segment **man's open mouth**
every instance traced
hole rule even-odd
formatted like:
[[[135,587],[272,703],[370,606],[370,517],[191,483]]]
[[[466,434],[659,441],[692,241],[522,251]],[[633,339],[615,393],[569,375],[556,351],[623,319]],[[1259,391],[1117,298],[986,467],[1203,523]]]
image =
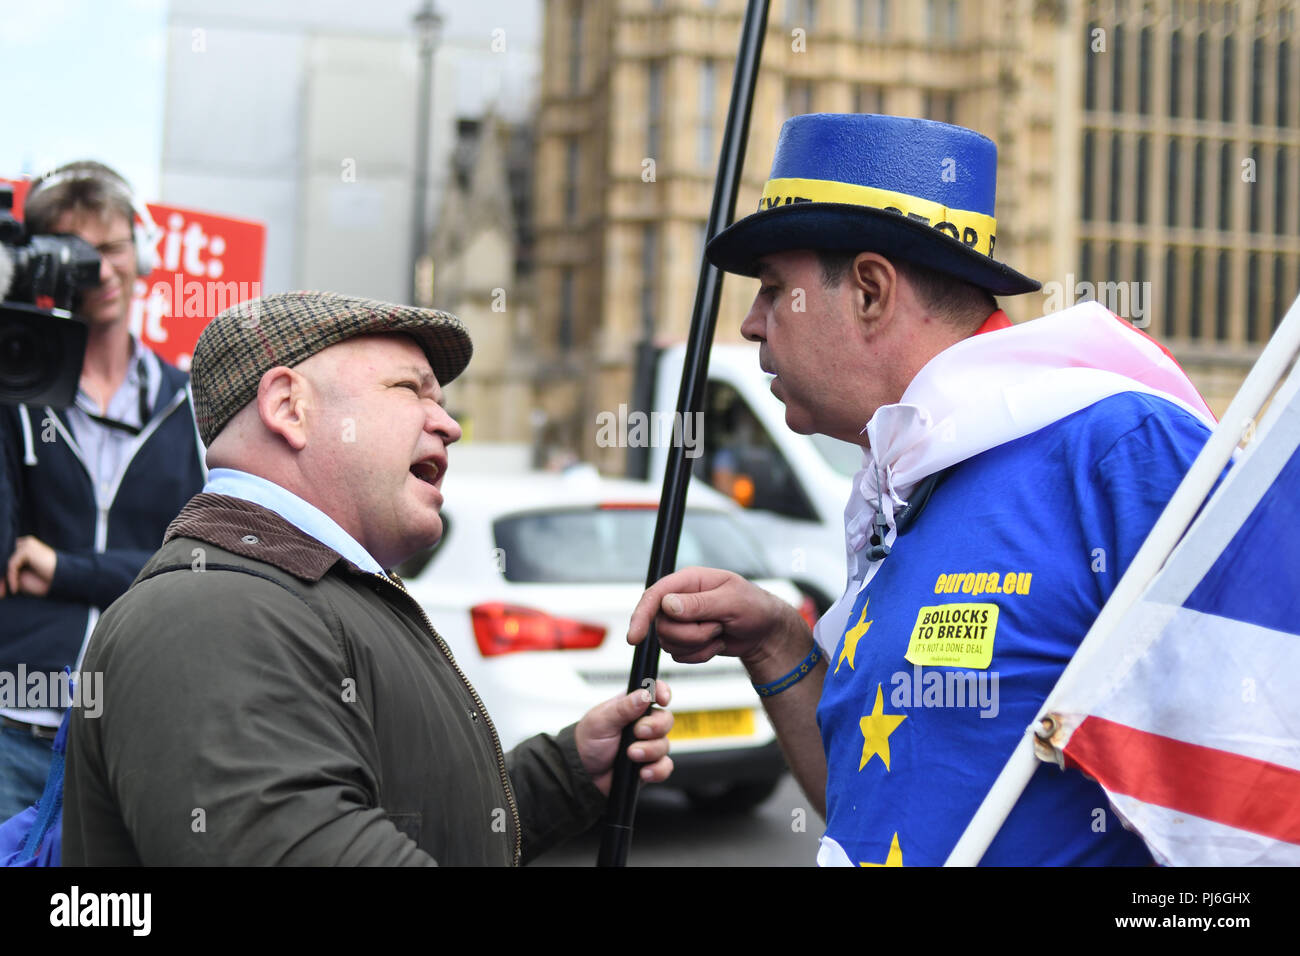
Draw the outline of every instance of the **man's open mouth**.
[[[412,474],[420,480],[432,485],[436,482],[438,475],[438,469],[437,465],[430,461],[424,462],[417,462],[409,469]]]

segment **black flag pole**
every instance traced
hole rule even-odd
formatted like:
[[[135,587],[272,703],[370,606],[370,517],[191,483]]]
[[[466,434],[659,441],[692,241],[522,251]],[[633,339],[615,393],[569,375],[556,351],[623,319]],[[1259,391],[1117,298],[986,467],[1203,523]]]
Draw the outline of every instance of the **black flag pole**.
[[[748,0],[741,36],[707,232],[709,240],[731,222],[742,173],[754,93],[768,14],[768,0]],[[721,273],[706,260],[701,265],[677,405],[680,422],[702,410],[710,348],[713,340],[721,291]],[[690,473],[682,443],[674,443],[669,450],[647,577],[646,588],[674,570]],[[631,724],[624,731],[614,767],[598,866],[624,866],[629,852],[638,791],[638,767],[627,758],[627,749],[634,741]],[[652,622],[645,640],[636,647],[628,685],[629,693],[643,687],[652,688],[658,672],[659,642]]]

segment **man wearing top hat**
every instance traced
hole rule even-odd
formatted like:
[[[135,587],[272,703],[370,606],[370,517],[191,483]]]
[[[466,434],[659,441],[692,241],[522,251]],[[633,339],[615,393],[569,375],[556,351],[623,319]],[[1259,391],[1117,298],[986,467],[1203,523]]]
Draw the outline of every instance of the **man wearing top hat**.
[[[715,266],[761,281],[740,332],[760,345],[759,359],[792,429],[858,443],[864,458],[845,509],[847,588],[811,631],[779,601],[730,572],[695,568],[669,575],[646,592],[631,619],[629,641],[641,640],[653,616],[663,645],[678,661],[699,662],[723,653],[741,658],[777,730],[790,767],[827,823],[818,862],[848,865],[939,865],[947,856],[1207,437],[1214,419],[1194,387],[1163,348],[1092,301],[1016,326],[998,308],[994,296],[1030,293],[1040,285],[994,258],[996,146],[972,130],[926,120],[870,115],[812,114],[785,123],[759,208],[712,239],[706,253]],[[1111,815],[1101,788],[1081,774],[1041,766],[984,857],[988,864],[1149,864],[1144,845]]]
[[[594,823],[602,809],[622,728],[636,719],[637,739],[627,751],[646,781],[667,778],[669,712],[646,715],[648,690],[612,698],[554,736],[538,735],[504,754],[488,713],[427,616],[390,569],[441,536],[442,483],[460,427],[443,406],[442,387],[467,367],[473,347],[464,326],[447,313],[318,292],[298,292],[251,300],[217,315],[198,341],[191,368],[196,422],[208,451],[209,483],[180,512],[130,590],[106,611],[91,639],[84,669],[103,673],[102,714],[95,719],[78,710],[70,723],[63,830],[64,865],[434,865],[517,865]],[[668,704],[668,686],[658,684],[657,701]]]

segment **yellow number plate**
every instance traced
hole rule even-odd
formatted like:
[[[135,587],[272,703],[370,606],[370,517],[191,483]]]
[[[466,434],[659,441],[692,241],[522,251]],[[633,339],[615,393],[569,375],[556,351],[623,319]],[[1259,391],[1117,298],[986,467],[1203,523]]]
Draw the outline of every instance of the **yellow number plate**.
[[[675,723],[669,734],[669,740],[685,740],[716,737],[737,737],[753,735],[755,727],[754,709],[748,709],[690,712],[674,712]]]

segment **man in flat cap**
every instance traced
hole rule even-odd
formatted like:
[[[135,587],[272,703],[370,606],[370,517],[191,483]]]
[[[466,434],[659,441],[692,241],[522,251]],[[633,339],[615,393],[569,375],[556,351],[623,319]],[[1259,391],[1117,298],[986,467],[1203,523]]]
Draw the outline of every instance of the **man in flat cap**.
[[[847,588],[812,631],[771,596],[729,572],[696,568],[668,575],[646,592],[633,615],[628,640],[640,641],[653,618],[664,648],[682,662],[734,654],[745,664],[805,792],[827,821],[818,862],[845,865],[942,865],[1209,434],[1213,419],[1197,391],[1164,349],[1093,301],[1013,327],[993,297],[1036,291],[1039,284],[993,258],[996,146],[974,131],[932,121],[888,116],[813,114],[786,122],[759,209],[712,239],[706,255],[723,270],[757,277],[762,284],[740,331],[753,342],[794,432],[823,434],[862,446],[863,462],[845,509]],[[1146,848],[1109,812],[1102,789],[1081,775],[1041,766],[983,858],[990,865],[1150,863]]]
[[[100,620],[83,669],[103,672],[102,716],[72,720],[66,781],[63,860],[70,865],[343,864],[518,864],[591,825],[602,809],[621,730],[638,717],[638,741],[628,751],[647,781],[667,778],[669,712],[646,712],[647,691],[609,700],[554,736],[540,735],[503,754],[490,717],[421,607],[388,569],[438,540],[447,449],[462,433],[443,405],[441,388],[465,369],[473,349],[463,325],[449,314],[324,293],[300,292],[252,300],[218,315],[200,337],[191,367],[196,417],[212,469],[207,487],[187,504],[132,587]],[[667,704],[668,687],[658,684],[657,700]]]

